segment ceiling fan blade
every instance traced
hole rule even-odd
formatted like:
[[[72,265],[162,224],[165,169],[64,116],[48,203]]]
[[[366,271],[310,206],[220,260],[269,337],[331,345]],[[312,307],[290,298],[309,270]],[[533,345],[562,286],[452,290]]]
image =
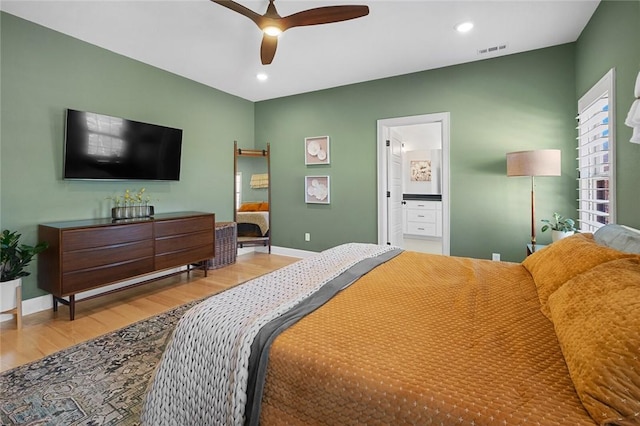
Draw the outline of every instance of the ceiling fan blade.
[[[365,16],[369,14],[369,10],[368,6],[350,5],[341,5],[339,6],[330,6],[311,9],[299,12],[282,18],[283,30],[294,27],[301,26],[306,26],[330,23],[339,22],[354,19]]]
[[[213,2],[225,7],[242,15],[250,19],[259,26],[260,26],[263,19],[263,16],[246,7],[235,2],[230,0],[210,0]]]
[[[265,34],[262,41],[261,48],[261,61],[263,65],[268,65],[272,62],[275,55],[277,46],[278,38],[277,36],[270,36]]]

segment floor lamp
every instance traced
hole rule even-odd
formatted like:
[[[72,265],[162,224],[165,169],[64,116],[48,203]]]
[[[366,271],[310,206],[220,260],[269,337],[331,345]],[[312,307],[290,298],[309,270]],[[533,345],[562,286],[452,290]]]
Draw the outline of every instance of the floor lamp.
[[[522,176],[531,176],[531,244],[536,245],[535,218],[535,183],[534,178],[537,176],[561,176],[561,151],[556,149],[539,150],[512,152],[506,154],[507,162],[507,177]]]

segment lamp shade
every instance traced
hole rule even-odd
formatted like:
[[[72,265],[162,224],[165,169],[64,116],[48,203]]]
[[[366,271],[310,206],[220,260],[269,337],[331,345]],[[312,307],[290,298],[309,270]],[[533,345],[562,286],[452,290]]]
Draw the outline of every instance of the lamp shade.
[[[516,176],[561,176],[561,150],[555,149],[538,150],[513,152],[506,154],[507,162],[507,176],[511,177]]]

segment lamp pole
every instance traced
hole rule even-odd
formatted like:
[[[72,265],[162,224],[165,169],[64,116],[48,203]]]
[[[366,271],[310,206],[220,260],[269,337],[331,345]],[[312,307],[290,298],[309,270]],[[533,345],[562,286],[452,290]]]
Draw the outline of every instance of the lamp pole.
[[[535,246],[536,242],[535,221],[535,177],[531,175],[531,244]]]

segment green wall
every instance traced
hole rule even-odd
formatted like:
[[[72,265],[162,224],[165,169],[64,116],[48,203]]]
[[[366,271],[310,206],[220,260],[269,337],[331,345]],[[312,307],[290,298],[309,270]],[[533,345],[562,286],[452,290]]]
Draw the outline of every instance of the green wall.
[[[105,197],[122,193],[126,188],[137,189],[144,186],[153,199],[157,212],[195,210],[216,212],[218,220],[233,220],[233,141],[237,140],[244,146],[253,146],[254,107],[253,103],[77,40],[2,12],[0,25],[1,31],[1,197],[0,216],[2,229],[15,229],[22,233],[25,243],[34,244],[37,238],[37,224],[44,222],[108,216],[110,206]],[[92,111],[184,129],[181,180],[177,182],[110,182],[62,181],[64,118],[66,108]],[[28,299],[40,294],[34,274],[24,280],[24,298]],[[29,270],[37,271],[33,263]]]
[[[536,51],[261,102],[256,103],[256,144],[270,141],[272,148],[272,233],[274,245],[313,250],[320,250],[348,241],[377,242],[377,174],[376,121],[380,119],[449,111],[451,115],[451,255],[487,258],[494,252],[501,252],[503,260],[522,261],[529,236],[530,210],[529,197],[530,180],[526,178],[507,178],[505,153],[512,151],[545,148],[560,148],[563,152],[563,176],[555,178],[538,178],[537,183],[537,219],[550,217],[554,210],[570,216],[575,210],[575,118],[576,110],[574,68],[575,44],[567,44]],[[304,203],[303,176],[312,174],[331,175],[331,205],[308,205]],[[326,166],[304,166],[303,142],[305,136],[329,135],[331,139],[331,164]],[[311,233],[311,242],[304,242],[304,232]],[[550,237],[543,233],[538,241],[547,242]]]
[[[633,94],[636,77],[640,71],[640,1],[606,1],[602,2],[581,35],[577,43],[576,54],[576,98],[580,99],[610,68],[615,68],[616,76],[615,86],[616,106],[616,146],[617,222],[638,228],[640,228],[640,192],[638,188],[640,181],[640,145],[628,142],[633,130],[623,124],[634,98]]]

